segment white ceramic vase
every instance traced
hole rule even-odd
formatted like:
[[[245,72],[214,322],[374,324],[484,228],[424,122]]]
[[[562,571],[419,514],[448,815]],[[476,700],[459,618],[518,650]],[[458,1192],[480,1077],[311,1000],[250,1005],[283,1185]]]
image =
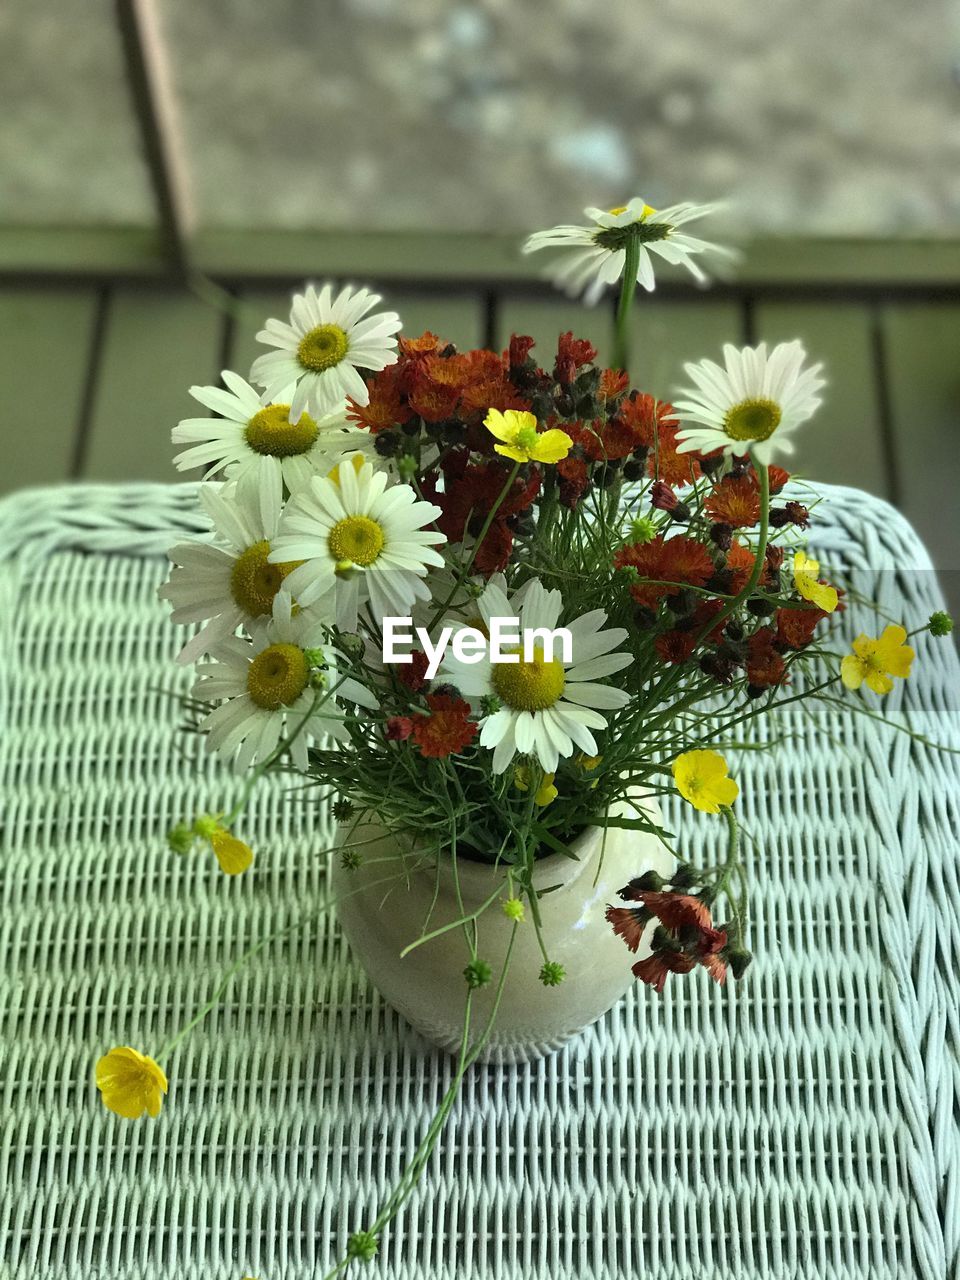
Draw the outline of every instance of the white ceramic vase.
[[[566,975],[559,987],[545,987],[539,980],[542,958],[527,905],[525,922],[519,926],[495,1026],[480,1058],[494,1062],[522,1062],[550,1053],[604,1014],[633,984],[632,964],[649,953],[649,925],[637,954],[632,956],[605,918],[607,904],[619,904],[617,893],[629,880],[651,869],[667,877],[675,862],[658,838],[648,833],[620,828],[584,830],[572,845],[578,862],[557,853],[538,861],[533,879],[537,890],[552,889],[539,899],[543,933],[549,958],[563,965]],[[463,1028],[466,987],[463,971],[468,957],[462,928],[451,929],[401,957],[401,952],[425,930],[431,932],[459,917],[450,859],[437,866],[422,866],[405,878],[383,883],[398,868],[379,860],[400,854],[396,841],[381,827],[368,825],[353,832],[364,860],[357,870],[345,870],[335,856],[332,887],[338,896],[338,916],[350,947],[385,1000],[428,1040],[448,1052],[458,1052]],[[475,993],[471,1023],[473,1039],[486,1026],[513,925],[495,901],[478,919],[478,955],[493,968],[493,982]],[[475,911],[500,884],[506,898],[506,869],[460,858],[457,865],[465,911]],[[647,796],[643,807],[659,821],[656,803]]]

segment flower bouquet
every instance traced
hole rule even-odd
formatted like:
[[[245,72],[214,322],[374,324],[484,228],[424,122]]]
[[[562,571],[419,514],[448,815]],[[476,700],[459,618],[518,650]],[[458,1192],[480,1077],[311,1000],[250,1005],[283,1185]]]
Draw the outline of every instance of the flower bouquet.
[[[350,1236],[345,1259],[369,1258],[436,1141],[464,1074],[475,1060],[513,1061],[546,1052],[601,1016],[636,979],[660,994],[670,976],[702,970],[713,983],[742,978],[750,963],[748,891],[736,813],[738,790],[723,751],[756,743],[756,722],[789,699],[833,699],[837,684],[882,695],[909,673],[914,654],[900,625],[858,639],[846,657],[827,648],[830,619],[845,603],[803,544],[819,498],[772,461],[817,409],[824,381],[798,342],[739,348],[685,367],[688,385],[668,401],[631,386],[625,352],[635,287],[654,288],[654,255],[702,275],[698,259],[720,249],[681,230],[708,210],[687,204],[658,212],[636,199],[618,210],[588,210],[589,224],[534,234],[526,249],[558,248],[557,281],[592,298],[621,281],[610,367],[591,343],[565,332],[547,354],[519,334],[502,350],[459,351],[435,333],[398,337],[402,320],[365,289],[307,286],[285,320],[267,320],[249,380],[225,370],[222,387],[191,388],[208,414],[174,427],[178,468],[207,470],[197,492],[211,535],[172,548],[173,571],[161,591],[179,624],[200,624],[179,657],[198,666],[191,707],[211,749],[248,777],[241,802],[228,813],[200,815],[169,833],[176,852],[209,846],[225,874],[247,873],[255,857],[241,835],[243,801],[265,771],[286,770],[299,790],[329,806],[339,826],[332,858],[331,895],[352,948],[383,995],[427,1037],[458,1056],[455,1076],[427,1135],[377,1218]],[[168,1083],[163,1064],[189,1027],[151,1058],[128,1046],[109,1051],[96,1067],[104,1103],[123,1116],[156,1115]],[[724,826],[726,853],[715,866],[692,866],[660,815],[659,798],[673,792]],[[935,614],[925,629],[944,635],[951,621]]]

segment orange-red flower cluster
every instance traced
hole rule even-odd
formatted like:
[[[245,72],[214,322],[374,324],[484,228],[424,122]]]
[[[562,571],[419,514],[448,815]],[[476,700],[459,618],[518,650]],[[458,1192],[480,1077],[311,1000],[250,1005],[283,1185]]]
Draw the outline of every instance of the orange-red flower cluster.
[[[626,432],[635,441],[634,448],[645,447],[649,450],[646,463],[648,475],[669,485],[684,485],[697,479],[701,476],[700,457],[696,452],[678,453],[676,436],[680,426],[672,405],[645,394],[635,394],[626,398],[621,405],[615,422],[618,432]]]
[[[455,419],[467,425],[477,426],[490,408],[528,410],[531,402],[510,382],[510,368],[506,359],[495,352],[482,349],[461,353],[432,333],[426,332],[418,338],[400,338],[398,361],[366,380],[370,399],[365,407],[350,401],[348,416],[358,424],[376,433],[402,426],[418,416],[428,425]],[[485,451],[489,451],[484,438],[479,436],[478,442]]]
[[[747,641],[747,651],[745,667],[748,683],[755,690],[782,685],[787,678],[785,661],[777,647],[777,633],[770,627],[764,626],[755,631]]]
[[[669,973],[688,972],[698,965],[705,967],[715,981],[721,984],[726,980],[727,964],[724,952],[728,942],[727,931],[713,928],[709,907],[700,898],[687,893],[637,890],[628,885],[620,891],[620,898],[642,903],[639,907],[607,907],[606,918],[631,951],[637,952],[645,926],[656,916],[662,926],[654,934],[654,948],[650,956],[635,963],[632,968],[636,977],[661,993]]]
[[[663,661],[672,664],[685,661],[690,658],[698,643],[716,644],[720,642],[725,626],[724,622],[705,632],[711,621],[724,606],[721,600],[702,600],[690,615],[682,620],[682,624],[660,634],[655,641],[655,649]]]
[[[760,504],[759,485],[754,471],[738,477],[727,476],[718,483],[704,502],[704,508],[711,518],[735,529],[752,527],[758,523],[760,516]]]
[[[410,451],[410,443],[421,435],[447,449],[462,448],[471,455],[493,456],[493,439],[481,424],[489,408],[531,411],[545,429],[559,427],[573,439],[573,449],[556,467],[562,503],[575,508],[592,482],[607,483],[614,477],[607,467],[621,467],[628,482],[646,475],[670,485],[686,483],[700,475],[698,454],[677,454],[676,437],[679,425],[671,405],[634,391],[627,397],[628,377],[624,371],[603,369],[594,364],[597,353],[593,344],[568,332],[561,335],[552,368],[541,368],[532,355],[533,339],[515,334],[504,352],[477,350],[461,353],[429,331],[418,338],[400,338],[398,361],[367,380],[369,403],[363,407],[350,401],[349,418],[378,436],[377,449],[387,456]]]
[[[462,751],[474,738],[478,730],[478,723],[469,721],[470,707],[463,699],[446,694],[428,695],[427,702],[431,714],[418,714],[411,717],[413,722],[412,736],[422,755],[431,758],[442,758]]]
[[[482,533],[489,514],[506,486],[511,469],[509,464],[500,460],[476,463],[470,462],[468,452],[461,450],[451,455],[442,468],[444,486],[441,491],[434,476],[425,477],[422,486],[424,496],[437,503],[443,512],[437,519],[437,526],[454,545],[466,537],[477,538]],[[478,573],[487,576],[506,568],[513,547],[515,519],[530,508],[540,489],[541,478],[538,470],[532,468],[526,479],[518,475],[507,492],[475,553],[473,566]]]
[[[617,569],[632,568],[640,578],[653,580],[649,582],[633,582],[630,589],[634,600],[649,607],[655,607],[660,600],[679,591],[684,586],[704,587],[714,572],[714,562],[706,547],[695,539],[684,535],[669,538],[659,535],[647,543],[625,545],[615,555],[614,564]]]

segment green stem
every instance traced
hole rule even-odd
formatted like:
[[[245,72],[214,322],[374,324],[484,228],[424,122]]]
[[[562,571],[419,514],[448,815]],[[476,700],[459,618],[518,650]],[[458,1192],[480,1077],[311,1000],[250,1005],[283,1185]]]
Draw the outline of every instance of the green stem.
[[[768,465],[761,463],[756,466],[759,480],[760,516],[758,539],[754,562],[744,588],[736,595],[730,598],[720,611],[707,622],[696,636],[693,647],[694,652],[708,635],[720,626],[741,603],[749,599],[759,582],[765,563],[769,532],[770,493]],[[679,663],[655,685],[646,700],[647,705],[660,705],[685,673],[683,663]],[[670,707],[668,714],[672,715],[674,708]]]
[[[713,889],[714,899],[724,892],[733,910],[737,933],[737,943],[742,946],[746,926],[748,889],[745,875],[739,858],[739,825],[731,807],[724,807],[721,809],[728,826],[728,856],[720,877]],[[735,902],[728,888],[731,878],[737,876],[741,888],[741,892]]]
[[[262,939],[242,954],[227,972],[209,999],[186,1025],[157,1052],[156,1060],[162,1063],[200,1022],[217,1006],[236,974],[255,956],[267,946],[297,931],[313,921],[332,905],[373,887],[394,882],[399,878],[397,874],[383,877],[371,883],[341,894],[328,896],[317,909],[300,918],[285,928]],[[393,856],[381,861],[398,861]]]
[[[473,993],[468,991],[457,1069],[450,1086],[443,1098],[425,1136],[393,1191],[369,1230],[373,1235],[377,1235],[394,1216],[412,1190],[438,1139],[444,1123],[457,1097],[463,1077],[482,1051],[493,1029],[504,989],[518,927],[516,921],[512,929],[489,1018],[477,1042],[468,1050],[471,1003]],[[351,1261],[348,1257],[341,1260],[327,1272],[325,1280],[331,1280]]]
[[[768,464],[760,462],[756,466],[759,482],[760,516],[758,540],[754,563],[746,584],[742,591],[732,598],[708,624],[697,638],[697,645],[701,642],[705,635],[723,622],[741,602],[750,598],[756,588],[764,569],[769,533],[770,495]]]
[[[637,273],[640,250],[640,244],[638,238],[632,237],[627,241],[625,249],[625,259],[619,299],[617,308],[613,358],[612,364],[615,369],[627,370],[628,362],[630,316],[637,283]]]
[[[426,934],[423,934],[401,951],[400,955],[401,959],[422,945],[452,930],[466,925],[477,920],[481,914],[489,908],[503,890],[500,884],[476,911],[464,914],[452,921]]]
[[[428,625],[430,632],[443,615],[463,581],[468,576],[474,560],[491,526],[496,515],[506,498],[522,465],[515,461],[507,480],[496,501],[490,509],[479,534],[467,559],[459,568],[459,572],[453,589],[435,611]]]

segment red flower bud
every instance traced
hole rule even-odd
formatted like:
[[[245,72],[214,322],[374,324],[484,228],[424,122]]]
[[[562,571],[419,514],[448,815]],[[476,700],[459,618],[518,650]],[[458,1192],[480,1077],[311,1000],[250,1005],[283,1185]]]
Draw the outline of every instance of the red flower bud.
[[[675,511],[679,504],[679,499],[670,486],[661,481],[656,481],[651,488],[651,503],[654,508],[669,512]]]
[[[509,363],[511,367],[524,365],[536,341],[530,336],[513,334],[510,339],[508,354]]]
[[[574,380],[576,376],[577,367],[573,358],[569,356],[564,356],[557,359],[554,369],[554,377],[557,383],[563,386],[569,386]]]
[[[385,735],[388,741],[404,741],[409,738],[413,730],[413,720],[408,717],[395,716],[387,719],[386,724]]]

